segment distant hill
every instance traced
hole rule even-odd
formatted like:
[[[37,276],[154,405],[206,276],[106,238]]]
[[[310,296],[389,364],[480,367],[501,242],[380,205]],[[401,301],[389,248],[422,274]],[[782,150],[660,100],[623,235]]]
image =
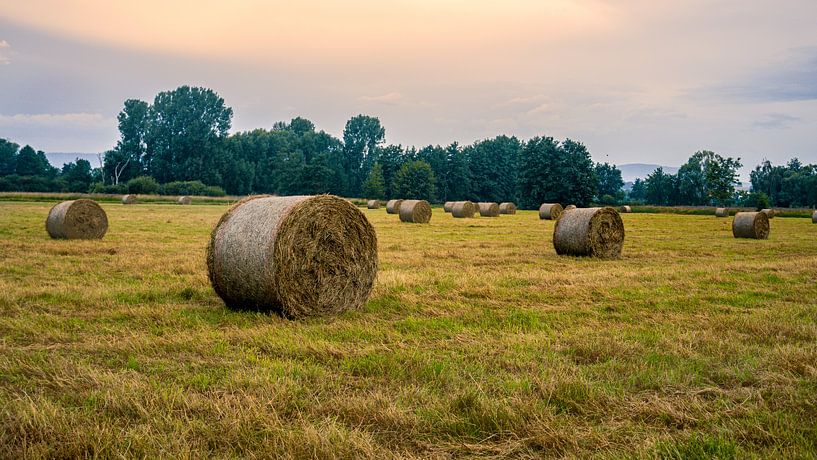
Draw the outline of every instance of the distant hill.
[[[100,166],[97,154],[89,153],[65,153],[60,152],[56,153],[46,153],[46,157],[51,165],[60,169],[64,164],[72,162],[79,158],[89,161],[92,168],[96,168]]]
[[[656,165],[658,164],[650,164],[632,163],[630,164],[625,164],[617,165],[617,167],[622,173],[622,179],[626,182],[634,182],[636,178],[644,179],[658,168],[662,166],[665,173],[674,174],[678,172],[679,167]]]

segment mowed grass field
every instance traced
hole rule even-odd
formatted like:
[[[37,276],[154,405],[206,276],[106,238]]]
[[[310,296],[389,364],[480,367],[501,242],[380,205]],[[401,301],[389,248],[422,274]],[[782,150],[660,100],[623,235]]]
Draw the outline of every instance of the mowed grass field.
[[[209,285],[204,258],[209,232],[228,205],[104,205],[111,225],[103,241],[51,241],[43,227],[51,203],[0,202],[0,457],[260,457],[383,458],[429,457],[810,458],[817,457],[817,226],[804,218],[774,218],[769,241],[735,240],[731,233],[731,218],[656,214],[623,214],[627,234],[621,260],[605,261],[557,256],[552,246],[553,221],[540,221],[534,211],[496,218],[454,219],[436,208],[430,225],[403,224],[383,210],[363,210],[378,231],[380,268],[375,288],[366,308],[331,318],[290,321],[276,316],[228,311]]]

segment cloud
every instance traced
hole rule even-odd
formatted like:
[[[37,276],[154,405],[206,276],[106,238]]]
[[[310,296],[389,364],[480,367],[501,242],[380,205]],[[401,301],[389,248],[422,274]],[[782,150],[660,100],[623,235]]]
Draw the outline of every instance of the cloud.
[[[406,98],[402,94],[398,92],[391,92],[386,94],[374,96],[362,96],[359,98],[361,101],[368,102],[380,103],[388,105],[401,105],[406,102]]]
[[[752,126],[759,129],[786,129],[803,120],[799,117],[780,113],[771,113],[764,116],[763,119],[756,121]]]
[[[0,65],[6,65],[11,63],[9,62],[11,62],[9,57],[5,55],[4,50],[6,50],[10,49],[11,45],[5,40],[0,40]]]
[[[45,113],[47,114],[24,114],[6,115],[0,114],[0,126],[11,126],[30,125],[53,126],[68,125],[90,127],[106,127],[115,123],[113,119],[97,113],[76,113],[54,114]]]

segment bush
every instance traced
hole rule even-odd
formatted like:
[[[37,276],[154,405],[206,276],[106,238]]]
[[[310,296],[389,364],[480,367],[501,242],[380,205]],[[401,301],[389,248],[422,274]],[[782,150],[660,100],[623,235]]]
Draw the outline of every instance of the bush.
[[[126,184],[108,185],[98,182],[91,186],[90,193],[101,194],[126,194],[128,191]]]
[[[127,182],[127,192],[131,194],[159,194],[160,186],[155,179],[149,176],[141,176],[132,179]]]
[[[164,195],[181,195],[204,196],[225,196],[226,194],[221,187],[213,186],[208,186],[200,181],[175,181],[162,185],[160,193]]]
[[[221,197],[226,196],[226,193],[223,188],[222,188],[218,186],[208,186],[205,193],[207,196],[216,197]]]
[[[746,194],[743,198],[741,205],[745,207],[750,207],[759,210],[763,209],[770,208],[770,202],[766,194],[762,192],[753,192]]]

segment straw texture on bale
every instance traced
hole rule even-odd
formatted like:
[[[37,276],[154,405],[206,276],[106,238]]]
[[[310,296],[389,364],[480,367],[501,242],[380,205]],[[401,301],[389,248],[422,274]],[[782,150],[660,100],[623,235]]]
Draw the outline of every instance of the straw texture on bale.
[[[395,199],[391,200],[389,200],[386,205],[386,208],[387,214],[399,214],[399,209],[401,204],[403,200]]]
[[[427,223],[431,220],[432,210],[430,204],[424,200],[405,200],[400,204],[399,214],[401,222],[416,223]]]
[[[517,208],[515,204],[511,202],[504,202],[499,204],[499,208],[500,214],[507,214],[511,215],[516,214]]]
[[[449,202],[445,202],[443,207],[444,211],[444,212],[448,213],[452,212],[453,206],[455,202],[451,201],[447,201]]]
[[[137,203],[137,199],[135,195],[127,194],[129,195],[124,195],[122,198],[122,203],[125,204],[133,204]]]
[[[481,202],[477,204],[478,210],[481,217],[495,217],[499,216],[500,212],[498,203],[493,202]]]
[[[631,213],[632,211],[631,206],[627,205],[625,205],[620,207],[619,212],[624,213]]]
[[[576,205],[571,204],[571,205],[566,206],[563,211],[567,211],[577,209]]]
[[[733,237],[738,238],[767,239],[770,232],[769,218],[766,213],[762,212],[739,212],[735,214],[732,225]]]
[[[767,215],[768,218],[771,219],[775,217],[775,213],[774,209],[764,209],[760,211]]]
[[[554,226],[553,241],[554,247],[558,255],[591,256],[606,259],[619,258],[622,249],[625,233],[624,226],[618,212],[609,206],[604,208],[588,208],[576,209],[562,214]]]
[[[60,239],[101,239],[106,234],[108,227],[108,222],[106,213],[95,201],[87,199],[64,201],[52,207],[46,220],[46,229],[51,238]]]
[[[360,307],[370,295],[377,272],[377,239],[374,229],[361,211],[348,201],[329,195],[284,197],[264,196],[250,197],[239,202],[224,214],[212,232],[207,252],[208,274],[213,287],[229,308],[275,312],[291,318],[326,315]]]
[[[812,215],[812,223],[817,224],[817,211],[813,211],[815,212]]]
[[[380,204],[379,200],[368,200],[367,203],[367,208],[370,209],[378,209],[380,208]]]
[[[469,201],[461,201],[457,202],[454,202],[451,213],[453,217],[458,218],[473,218],[476,212],[476,208],[475,204]]]
[[[539,211],[539,218],[545,220],[557,220],[563,211],[563,209],[561,205],[557,203],[553,204],[549,203],[545,203],[540,206]]]
[[[728,217],[729,214],[727,208],[716,208],[715,212],[715,216],[718,217]]]
[[[190,205],[192,201],[192,199],[188,196],[180,196],[177,201],[177,204],[184,205]]]

